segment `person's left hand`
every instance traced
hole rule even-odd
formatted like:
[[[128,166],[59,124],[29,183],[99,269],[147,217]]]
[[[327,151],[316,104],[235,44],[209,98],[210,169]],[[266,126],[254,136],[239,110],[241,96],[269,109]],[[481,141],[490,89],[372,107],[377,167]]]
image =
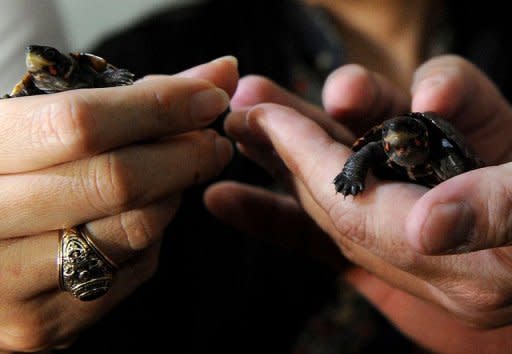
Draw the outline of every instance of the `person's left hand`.
[[[335,192],[332,180],[340,171],[351,150],[340,142],[347,143],[353,138],[341,125],[335,127],[323,111],[305,103],[263,79],[247,78],[242,81],[232,103],[234,108],[250,107],[261,102],[275,102],[280,104],[263,104],[230,115],[226,125],[227,131],[236,138],[242,151],[292,187],[294,197],[278,195],[252,187],[226,182],[212,187],[205,196],[206,203],[212,212],[224,220],[253,233],[264,230],[271,235],[288,235],[282,242],[294,242],[294,232],[323,240],[322,246],[311,247],[314,254],[323,256],[325,248],[332,251],[326,238],[303,213],[303,208],[331,238],[349,259],[375,274],[378,278],[358,268],[346,271],[346,277],[400,328],[422,344],[437,351],[461,352],[474,350],[475,345],[489,353],[512,345],[512,316],[508,304],[512,298],[511,249],[499,248],[475,253],[437,257],[422,256],[411,248],[406,235],[415,242],[414,222],[425,209],[429,196],[439,190],[456,191],[457,185],[492,176],[493,168],[485,168],[456,177],[431,190],[412,184],[375,180],[370,176],[366,190],[355,198],[344,198]],[[406,109],[416,111],[434,110],[447,117],[466,134],[470,142],[486,162],[492,165],[505,162],[510,149],[507,137],[511,134],[512,111],[495,87],[474,67],[459,58],[445,57],[427,63],[418,71],[413,89],[412,105],[408,106],[408,95],[394,88],[381,77],[356,66],[347,66],[334,73],[327,82],[324,93],[324,102],[328,112],[349,125],[359,134],[366,127]],[[480,327],[506,327],[490,330],[469,328],[467,323]],[[480,248],[505,245],[503,242],[480,244]],[[277,220],[269,226],[263,220]]]
[[[239,79],[236,58],[224,57],[173,75],[150,75],[129,86],[72,90],[59,93],[0,100],[0,223],[0,352],[33,352],[68,346],[87,328],[92,326],[152,276],[157,268],[165,228],[174,219],[185,191],[218,175],[231,159],[232,147],[228,140],[207,127],[226,110]],[[108,292],[92,301],[92,294],[102,295],[110,278],[113,285]],[[63,231],[74,226],[77,232]],[[103,254],[113,261],[104,260]]]

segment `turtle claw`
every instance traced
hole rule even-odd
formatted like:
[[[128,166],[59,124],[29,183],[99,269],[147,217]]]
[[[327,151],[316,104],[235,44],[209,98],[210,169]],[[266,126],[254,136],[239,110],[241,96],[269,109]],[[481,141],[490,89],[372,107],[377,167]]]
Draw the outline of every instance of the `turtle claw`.
[[[363,191],[364,187],[363,182],[354,179],[347,176],[342,172],[335,177],[333,182],[335,185],[336,192],[343,194],[344,197],[351,195],[355,196],[359,193]]]
[[[355,184],[351,186],[351,193],[352,195],[356,195],[361,189],[361,187],[359,185]]]
[[[101,74],[101,86],[109,87],[112,86],[122,86],[129,85],[133,84],[134,80],[134,74],[129,71],[125,69],[117,69],[115,70],[108,70]]]

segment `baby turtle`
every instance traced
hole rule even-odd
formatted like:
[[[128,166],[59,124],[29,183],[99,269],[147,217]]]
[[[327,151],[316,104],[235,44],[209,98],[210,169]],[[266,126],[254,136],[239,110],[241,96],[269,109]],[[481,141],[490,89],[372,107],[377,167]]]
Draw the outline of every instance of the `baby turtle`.
[[[31,45],[26,48],[26,60],[27,71],[21,80],[16,84],[11,93],[2,98],[6,98],[54,93],[73,89],[107,87],[129,85],[133,83],[134,75],[129,71],[125,69],[119,69],[108,63],[105,59],[89,53],[72,53],[65,55],[54,48],[46,46]]]
[[[369,167],[378,178],[391,179],[414,182],[428,187],[432,187],[454,176],[483,166],[483,162],[476,156],[465,142],[463,136],[449,123],[434,112],[412,112],[407,114],[392,118],[372,128],[353,144],[352,149],[355,153],[347,160],[341,172],[334,178],[335,190],[346,196],[350,194],[355,196],[364,189],[364,183]]]

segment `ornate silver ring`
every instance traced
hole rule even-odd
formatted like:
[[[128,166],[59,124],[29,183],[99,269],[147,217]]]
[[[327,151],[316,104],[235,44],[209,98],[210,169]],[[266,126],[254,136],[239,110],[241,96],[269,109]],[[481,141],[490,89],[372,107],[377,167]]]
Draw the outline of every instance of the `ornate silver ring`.
[[[85,227],[81,226],[76,228],[69,228],[61,230],[60,234],[58,259],[59,285],[62,290],[69,292],[81,301],[90,301],[98,298],[104,295],[111,287],[117,267],[107,256],[100,251],[98,247],[94,244]]]

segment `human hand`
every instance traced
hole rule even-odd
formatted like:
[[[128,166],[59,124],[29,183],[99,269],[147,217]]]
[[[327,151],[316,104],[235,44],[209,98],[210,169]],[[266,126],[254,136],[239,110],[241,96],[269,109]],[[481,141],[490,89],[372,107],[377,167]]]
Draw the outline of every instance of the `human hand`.
[[[335,194],[331,181],[351,153],[349,148],[340,144],[300,107],[294,106],[296,110],[269,104],[256,106],[245,113],[233,113],[226,124],[248,155],[272,171],[292,171],[284,178],[290,181],[301,205],[354,263],[360,264],[379,278],[357,269],[346,272],[346,277],[406,333],[427,347],[441,352],[463,352],[482,348],[483,352],[496,352],[510,346],[511,320],[507,304],[510,299],[510,257],[508,248],[490,249],[475,253],[434,257],[418,255],[408,244],[408,238],[414,240],[413,219],[430,195],[446,185],[464,184],[503,166],[489,167],[458,176],[429,191],[423,187],[411,184],[370,179],[367,190],[360,196],[344,200]],[[359,132],[377,121],[407,109],[413,111],[436,111],[449,119],[463,132],[479,154],[490,165],[506,162],[507,146],[505,137],[510,133],[511,109],[495,88],[476,68],[457,57],[442,57],[426,64],[417,73],[412,92],[412,105],[404,106],[408,96],[393,88],[378,76],[355,66],[348,66],[333,74],[326,84],[324,99],[327,112]],[[213,212],[218,211],[225,189],[229,188],[243,195],[244,202],[254,199],[276,215],[299,215],[298,206],[288,207],[282,197],[231,184],[213,186],[206,198]],[[243,220],[244,208],[229,209],[222,214]],[[272,235],[286,232],[286,224],[282,223],[280,229],[270,230]],[[506,327],[490,330],[470,328],[467,323],[479,327]],[[280,97],[276,92],[267,92],[264,97]],[[234,204],[224,197],[225,205]],[[266,91],[275,90],[268,85]]]
[[[512,148],[509,136],[512,131],[512,113],[509,105],[493,85],[476,71],[462,63],[454,62],[446,58],[429,61],[417,71],[415,83],[412,88],[413,96],[411,111],[423,111],[430,110],[440,112],[448,117],[465,134],[467,139],[488,165],[499,165],[491,168],[482,169],[448,181],[428,192],[414,208],[409,215],[407,220],[407,239],[416,250],[425,254],[465,253],[471,251],[509,245],[512,241],[509,210],[508,189],[509,163],[512,158]],[[327,109],[332,116],[338,117],[341,122],[360,133],[371,126],[367,120],[357,121],[343,113],[344,102],[336,98],[338,87],[327,87],[325,91]]]
[[[236,62],[230,58],[223,58],[172,76],[149,76],[130,86],[99,89],[76,90],[57,94],[0,100],[0,188],[2,196],[0,205],[0,351],[34,351],[67,344],[86,327],[91,325],[152,275],[157,265],[160,242],[163,230],[174,216],[183,190],[217,175],[228,162],[232,153],[231,143],[213,131],[204,128],[227,109],[238,80]],[[95,301],[83,302],[60,290],[56,261],[58,246],[58,231],[50,231],[82,224],[90,233],[99,249],[119,266],[111,290]]]

